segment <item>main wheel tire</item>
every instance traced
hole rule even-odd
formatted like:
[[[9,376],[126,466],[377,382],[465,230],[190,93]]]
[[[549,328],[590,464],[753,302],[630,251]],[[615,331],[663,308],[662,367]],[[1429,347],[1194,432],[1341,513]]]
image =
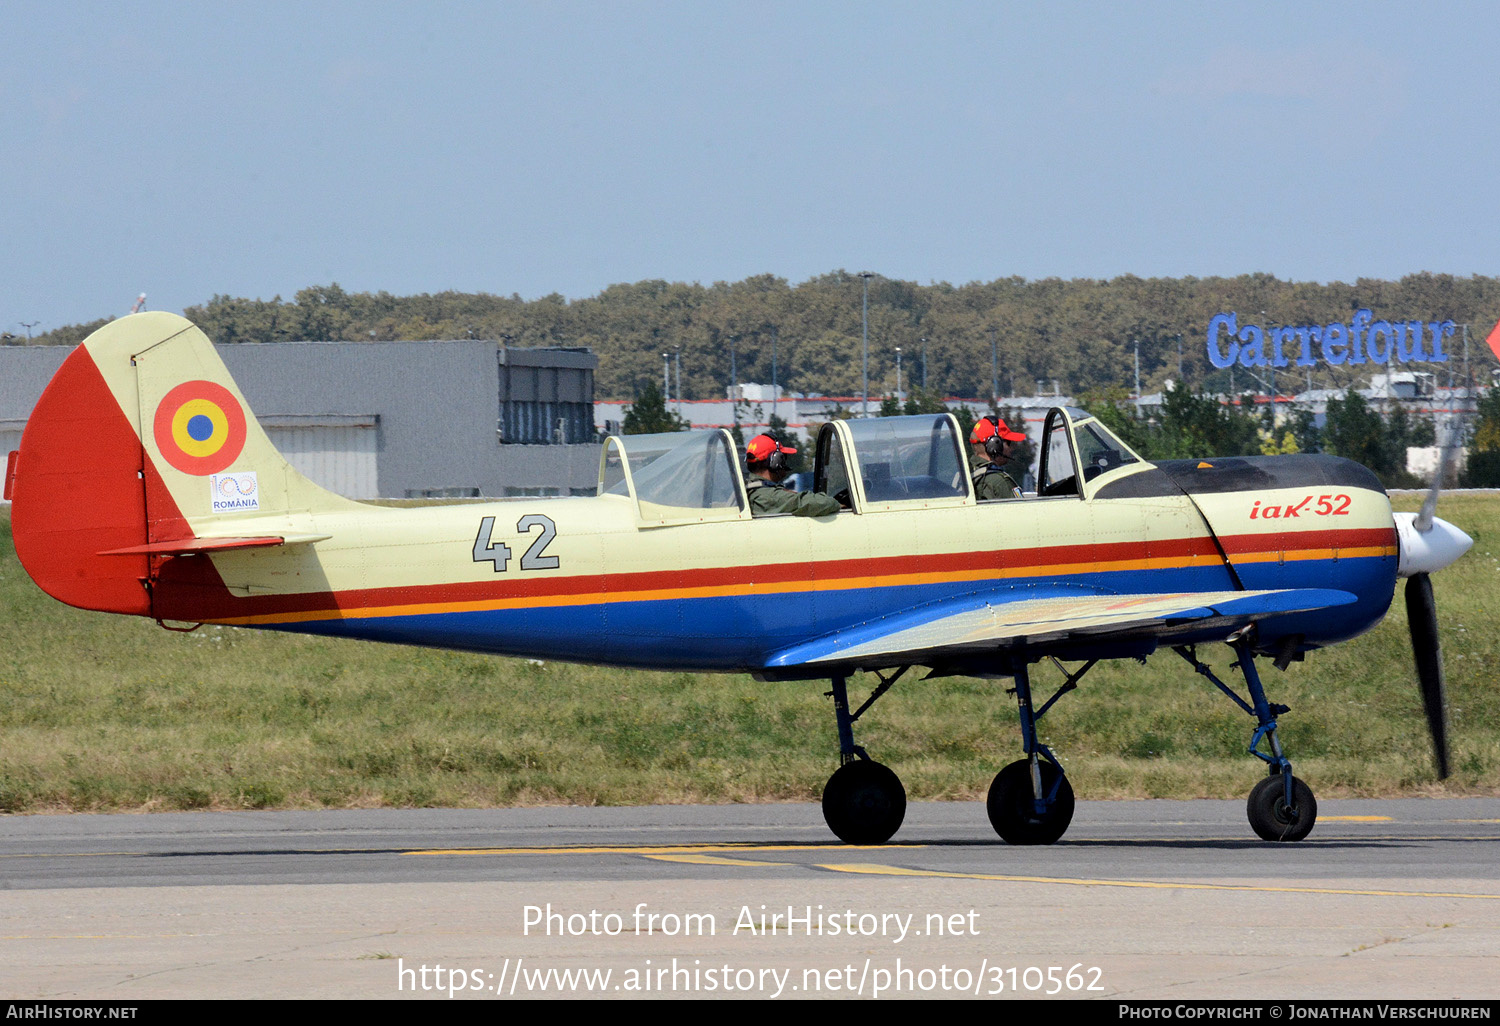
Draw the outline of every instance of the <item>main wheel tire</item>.
[[[882,764],[862,759],[841,766],[830,778],[823,792],[822,805],[825,820],[834,834],[846,843],[860,845],[882,844],[895,834],[904,819],[906,796],[903,786],[894,772]]]
[[[1292,842],[1305,838],[1314,826],[1317,814],[1317,804],[1311,789],[1295,775],[1292,779],[1293,806],[1289,807],[1286,801],[1286,791],[1282,776],[1278,773],[1262,780],[1250,792],[1247,803],[1247,813],[1250,824],[1258,836],[1267,841]]]
[[[988,793],[987,810],[990,821],[997,834],[1008,843],[1015,845],[1038,845],[1054,843],[1066,832],[1074,812],[1074,794],[1068,779],[1051,763],[1044,761],[1039,764],[1043,793],[1049,793],[1054,783],[1060,781],[1055,798],[1044,814],[1036,813],[1029,760],[1019,760],[1003,768],[995,777]]]

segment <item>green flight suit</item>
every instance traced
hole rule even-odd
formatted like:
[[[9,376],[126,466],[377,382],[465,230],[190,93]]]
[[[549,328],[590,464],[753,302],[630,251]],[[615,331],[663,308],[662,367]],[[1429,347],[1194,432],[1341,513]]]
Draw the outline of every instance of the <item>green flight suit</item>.
[[[987,456],[983,454],[971,455],[970,461],[971,475],[974,482],[976,497],[979,501],[998,499],[1020,498],[1023,494],[1016,482]]]
[[[820,517],[839,512],[841,507],[837,500],[825,494],[811,491],[797,493],[752,474],[746,484],[752,516],[761,516],[787,513],[799,516]]]

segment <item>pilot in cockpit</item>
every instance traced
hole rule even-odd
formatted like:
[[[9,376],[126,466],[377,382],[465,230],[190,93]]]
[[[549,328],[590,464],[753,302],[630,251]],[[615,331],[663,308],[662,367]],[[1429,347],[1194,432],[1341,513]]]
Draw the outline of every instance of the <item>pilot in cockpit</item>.
[[[1014,479],[1001,467],[1010,460],[1015,444],[1025,440],[1026,435],[1009,430],[1003,419],[984,417],[977,421],[970,435],[971,453],[970,466],[976,497],[980,501],[1022,497],[1022,492]]]
[[[799,516],[821,517],[839,512],[841,507],[838,501],[823,493],[810,491],[794,492],[781,484],[790,473],[789,455],[796,455],[797,449],[782,446],[769,435],[761,434],[750,440],[746,448],[747,489],[752,516],[761,516],[788,513]]]

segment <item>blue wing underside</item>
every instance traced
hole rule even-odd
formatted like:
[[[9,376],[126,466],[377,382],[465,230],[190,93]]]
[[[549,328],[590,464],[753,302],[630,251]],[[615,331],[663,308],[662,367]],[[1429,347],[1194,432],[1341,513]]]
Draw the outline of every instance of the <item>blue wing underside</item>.
[[[930,665],[978,661],[1006,650],[1025,649],[1044,654],[1131,652],[1131,648],[1150,650],[1158,644],[1223,639],[1248,625],[1274,617],[1310,613],[1359,601],[1353,593],[1330,589],[1298,589],[1125,595],[1081,592],[1070,589],[1046,589],[1018,597],[1004,592],[919,606],[847,628],[780,650],[766,663],[769,670],[803,667],[834,672],[909,664]]]

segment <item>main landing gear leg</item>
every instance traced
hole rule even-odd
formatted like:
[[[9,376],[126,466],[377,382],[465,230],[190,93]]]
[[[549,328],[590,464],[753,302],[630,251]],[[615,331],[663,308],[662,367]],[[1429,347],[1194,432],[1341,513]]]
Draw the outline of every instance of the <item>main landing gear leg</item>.
[[[906,800],[904,788],[895,773],[885,766],[870,760],[864,749],[854,743],[852,724],[905,672],[904,668],[888,678],[884,678],[868,700],[854,713],[850,714],[845,677],[833,677],[831,696],[834,700],[840,747],[840,765],[823,790],[822,805],[825,820],[833,833],[846,843],[862,845],[882,844],[895,834],[904,819]]]
[[[1268,841],[1297,841],[1306,837],[1316,823],[1317,803],[1309,786],[1293,774],[1291,762],[1284,754],[1277,736],[1277,716],[1290,711],[1289,707],[1267,702],[1248,640],[1241,638],[1231,643],[1239,659],[1235,664],[1244,674],[1251,701],[1247,703],[1219,679],[1186,648],[1174,650],[1258,721],[1248,751],[1269,765],[1269,775],[1252,789],[1247,800],[1247,818],[1257,835]],[[1268,743],[1270,755],[1260,749],[1263,739]]]
[[[1008,843],[1018,845],[1051,844],[1060,838],[1069,826],[1074,810],[1074,796],[1071,786],[1052,753],[1037,740],[1035,723],[1062,694],[1076,686],[1076,681],[1092,664],[1070,678],[1061,690],[1038,711],[1034,712],[1027,667],[1023,662],[1014,671],[1015,691],[1019,709],[1024,750],[1028,758],[1008,764],[994,778],[987,798],[987,812],[993,828]]]

